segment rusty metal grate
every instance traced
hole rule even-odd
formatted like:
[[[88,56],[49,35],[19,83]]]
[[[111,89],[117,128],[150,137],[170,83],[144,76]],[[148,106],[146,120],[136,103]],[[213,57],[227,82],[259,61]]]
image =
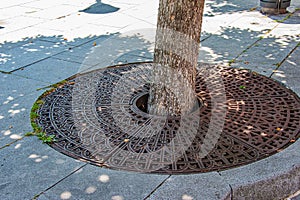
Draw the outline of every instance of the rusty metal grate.
[[[300,102],[297,96],[282,85],[273,80],[250,71],[216,66],[200,63],[198,71],[196,89],[197,95],[202,103],[201,107],[189,115],[174,118],[150,115],[144,112],[141,106],[149,90],[148,84],[152,63],[136,63],[96,70],[72,77],[54,91],[43,94],[39,99],[44,101],[38,111],[37,124],[49,135],[54,134],[58,140],[50,145],[55,149],[71,157],[85,161],[95,165],[116,169],[144,172],[173,174],[207,172],[217,170],[222,170],[251,163],[269,156],[280,151],[297,140],[300,134]]]

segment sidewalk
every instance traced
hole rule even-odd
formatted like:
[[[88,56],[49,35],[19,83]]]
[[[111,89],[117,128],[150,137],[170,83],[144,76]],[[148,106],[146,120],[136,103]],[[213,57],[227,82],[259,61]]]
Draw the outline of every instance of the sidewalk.
[[[277,197],[282,199],[300,190],[300,140],[283,151],[268,158],[249,165],[220,172],[188,175],[164,175],[142,174],[111,170],[93,166],[61,154],[40,141],[35,137],[26,137],[26,133],[32,131],[29,115],[33,103],[46,89],[41,89],[67,78],[87,68],[91,68],[101,63],[103,67],[120,63],[151,61],[153,56],[154,32],[156,24],[158,1],[134,0],[104,0],[102,5],[92,0],[2,0],[0,7],[0,154],[0,200],[11,200],[38,199],[40,200],[79,199],[123,200],[156,199],[208,200],[212,199],[273,199]],[[294,14],[275,16],[266,16],[259,13],[259,0],[239,1],[231,1],[207,0],[203,22],[199,62],[218,63],[252,70],[281,82],[300,96],[300,0],[292,0],[290,11]],[[91,62],[87,57],[95,47],[102,49],[103,54]],[[151,33],[144,38],[142,33]],[[299,196],[292,199],[299,200]]]

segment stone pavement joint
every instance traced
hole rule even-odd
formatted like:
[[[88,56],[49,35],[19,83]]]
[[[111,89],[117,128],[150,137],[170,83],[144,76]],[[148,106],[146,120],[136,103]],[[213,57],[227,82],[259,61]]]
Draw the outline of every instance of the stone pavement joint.
[[[48,188],[38,194],[34,195],[35,196],[31,199],[35,200],[33,199],[38,199],[38,197],[45,193],[49,190],[54,187],[58,184],[66,179],[70,176],[73,175],[73,174],[78,172],[87,165],[89,164],[85,164],[83,165],[72,172],[68,175],[59,180]]]
[[[270,76],[270,77],[274,76],[272,75],[277,72],[277,71],[280,67],[293,53],[300,45],[300,41],[289,53],[288,55],[287,53],[287,55],[282,61],[277,64],[277,67]]]

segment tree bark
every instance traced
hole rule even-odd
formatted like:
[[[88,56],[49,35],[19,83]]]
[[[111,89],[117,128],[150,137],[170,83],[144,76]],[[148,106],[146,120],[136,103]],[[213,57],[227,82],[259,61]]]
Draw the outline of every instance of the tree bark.
[[[165,115],[176,116],[186,114],[192,111],[193,108],[197,102],[195,95],[195,83],[196,69],[200,39],[204,1],[206,0],[160,0],[157,27],[154,57],[154,67],[151,78],[150,89],[150,93],[148,103],[148,113],[156,115]]]

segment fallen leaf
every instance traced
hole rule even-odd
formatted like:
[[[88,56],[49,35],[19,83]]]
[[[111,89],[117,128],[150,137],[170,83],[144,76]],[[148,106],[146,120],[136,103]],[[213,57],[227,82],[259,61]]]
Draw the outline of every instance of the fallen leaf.
[[[94,41],[93,46],[96,46],[98,44],[95,42]]]
[[[125,144],[126,143],[129,142],[129,139],[124,139]]]

